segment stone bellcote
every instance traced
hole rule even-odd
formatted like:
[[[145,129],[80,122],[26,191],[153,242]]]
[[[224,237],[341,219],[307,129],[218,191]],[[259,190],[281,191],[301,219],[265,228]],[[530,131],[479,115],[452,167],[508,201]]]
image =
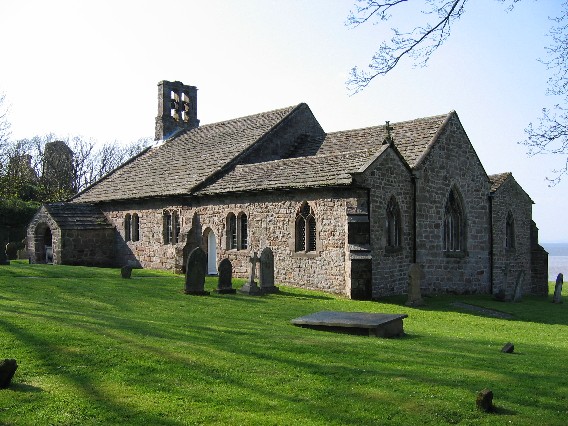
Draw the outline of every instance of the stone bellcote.
[[[181,82],[177,81],[173,82],[165,81],[158,82],[158,116],[156,117],[155,132],[155,140],[161,140],[166,139],[178,131],[184,129],[191,129],[199,126],[199,121],[197,118],[197,87],[185,85]]]

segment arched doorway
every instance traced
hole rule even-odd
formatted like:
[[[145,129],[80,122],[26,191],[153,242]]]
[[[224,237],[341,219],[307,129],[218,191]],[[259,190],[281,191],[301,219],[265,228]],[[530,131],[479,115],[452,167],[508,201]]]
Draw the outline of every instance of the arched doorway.
[[[52,232],[49,226],[45,223],[40,223],[36,228],[34,239],[35,247],[35,255],[36,263],[53,263],[53,237]]]
[[[213,275],[217,274],[217,255],[216,238],[215,233],[210,229],[207,237],[208,247],[207,253],[208,255],[208,274]]]

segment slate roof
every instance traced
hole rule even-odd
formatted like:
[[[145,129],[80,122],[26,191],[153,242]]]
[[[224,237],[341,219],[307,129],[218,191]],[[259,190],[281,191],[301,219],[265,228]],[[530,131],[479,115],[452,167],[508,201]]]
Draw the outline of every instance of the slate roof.
[[[391,123],[392,130],[391,135],[397,148],[409,165],[414,168],[434,140],[436,135],[453,112],[447,114],[396,123]],[[387,135],[386,125],[336,132],[327,134],[317,154],[324,154],[359,149],[375,149],[381,145]]]
[[[201,195],[233,192],[295,188],[347,185],[352,183],[351,175],[385,149],[383,142],[387,134],[385,125],[318,135],[301,135],[292,150],[283,159],[252,164],[238,164],[241,156],[297,109],[308,105],[299,105],[203,126],[181,132],[160,145],[147,150],[112,172],[74,198],[75,202],[93,202],[139,198],[197,194]],[[454,112],[447,114],[390,124],[393,129],[391,133],[396,147],[410,167],[415,167],[425,155],[441,130]]]
[[[281,109],[199,127],[179,134],[165,141],[162,145],[149,149],[131,161],[116,169],[97,183],[75,197],[74,201],[89,202],[185,194],[189,194],[194,187],[219,170],[235,157],[243,152],[280,122],[298,106],[294,106]]]
[[[491,187],[490,192],[493,193],[510,177],[512,176],[512,172],[505,172],[503,173],[490,175],[488,176],[491,184]]]
[[[253,164],[241,165],[236,166],[233,170],[214,183],[197,192],[196,195],[208,195],[217,193],[284,189],[348,185],[352,183],[352,173],[356,173],[366,166],[377,154],[377,149],[365,149],[361,150],[312,156],[292,158]],[[379,154],[387,149],[387,145],[380,145]]]
[[[61,229],[107,229],[113,227],[107,220],[102,211],[92,204],[80,203],[53,203],[44,205],[46,209]]]

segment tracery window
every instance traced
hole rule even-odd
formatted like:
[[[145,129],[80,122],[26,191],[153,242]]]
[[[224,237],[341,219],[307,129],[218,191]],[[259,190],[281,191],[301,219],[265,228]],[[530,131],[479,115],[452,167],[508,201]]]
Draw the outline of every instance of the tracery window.
[[[296,245],[295,243],[296,252],[315,252],[317,244],[316,227],[316,219],[313,210],[307,202],[304,202],[296,215],[295,227],[296,235]]]
[[[387,205],[386,214],[386,243],[387,247],[392,248],[397,248],[401,246],[401,218],[400,209],[396,200],[394,196],[392,196],[389,201]]]
[[[507,249],[511,249],[515,248],[515,237],[514,222],[514,218],[511,212],[508,212],[506,220],[505,239],[505,246]]]
[[[466,245],[466,236],[465,234],[466,224],[462,206],[459,199],[459,195],[454,188],[449,193],[445,208],[443,228],[443,234],[444,242],[443,246],[445,251],[450,253],[455,252],[464,252]]]

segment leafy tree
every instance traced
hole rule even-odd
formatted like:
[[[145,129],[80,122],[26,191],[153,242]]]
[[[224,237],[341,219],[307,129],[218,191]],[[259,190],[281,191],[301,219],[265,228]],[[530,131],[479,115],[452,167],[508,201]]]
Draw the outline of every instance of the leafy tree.
[[[419,66],[425,66],[432,55],[450,37],[452,28],[466,11],[467,0],[422,0],[420,8],[424,21],[416,24],[410,29],[393,28],[393,37],[388,41],[383,41],[373,55],[367,69],[362,70],[354,66],[346,83],[349,91],[354,94],[366,88],[375,78],[388,74],[404,59],[408,58]],[[551,74],[548,83],[548,94],[560,97],[561,101],[552,108],[544,108],[537,124],[531,123],[525,130],[527,136],[526,140],[519,142],[527,146],[529,155],[543,153],[568,154],[568,1],[563,2],[561,15],[552,19],[553,23],[550,33],[552,44],[546,48],[548,56],[542,60]],[[376,23],[389,20],[397,7],[405,3],[411,4],[408,0],[357,0],[355,7],[348,16],[346,25],[356,27],[369,23]],[[568,155],[563,167],[555,171],[556,177],[551,180],[552,184],[558,183],[562,177],[568,174]],[[510,10],[521,0],[497,0]]]

